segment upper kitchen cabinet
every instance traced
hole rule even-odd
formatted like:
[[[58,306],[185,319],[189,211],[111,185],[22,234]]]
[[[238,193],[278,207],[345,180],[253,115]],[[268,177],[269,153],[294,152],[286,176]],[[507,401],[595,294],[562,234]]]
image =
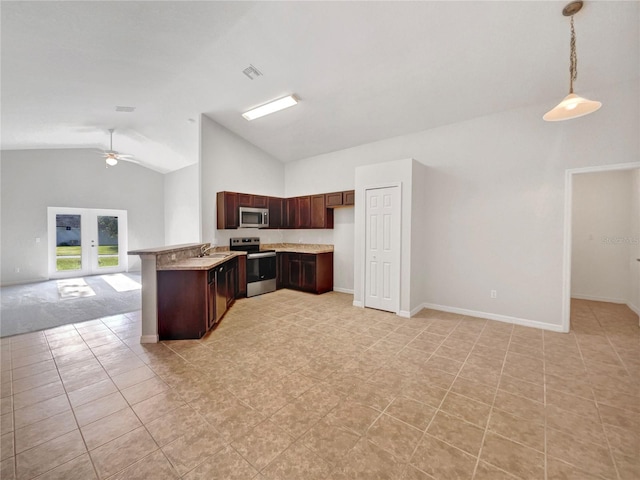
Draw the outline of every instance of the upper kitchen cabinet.
[[[217,192],[217,229],[237,229],[239,225],[239,220],[238,213],[239,203],[238,194],[233,192]]]
[[[311,207],[311,228],[327,228],[331,229],[334,227],[333,222],[333,210],[327,208],[324,193],[319,195],[314,195],[310,197]]]
[[[238,193],[238,206],[241,207],[264,208],[268,208],[268,197],[264,196],[248,194]]]
[[[217,229],[235,229],[239,227],[239,207],[265,208],[269,210],[269,228],[306,229],[334,229],[334,217],[333,208],[354,204],[354,191],[346,191],[326,194],[318,194],[288,198],[272,197],[233,192],[217,192]]]
[[[325,194],[326,206],[327,208],[331,208],[345,206],[353,206],[355,202],[355,191],[351,190],[351,191],[336,192]]]
[[[295,226],[294,228],[303,229],[311,228],[311,196],[303,196],[301,197],[297,197],[297,216]]]
[[[285,199],[281,198],[273,197],[267,197],[268,201],[269,217],[269,228],[286,228],[285,219]]]

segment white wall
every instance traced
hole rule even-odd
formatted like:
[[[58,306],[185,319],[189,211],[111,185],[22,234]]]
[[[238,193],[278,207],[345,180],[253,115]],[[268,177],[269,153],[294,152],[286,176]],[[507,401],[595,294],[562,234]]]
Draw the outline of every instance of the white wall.
[[[186,243],[196,243],[200,241],[200,196],[199,165],[195,164],[164,175],[165,241],[167,245],[172,245]]]
[[[562,318],[564,174],[568,168],[633,162],[640,158],[640,147],[636,133],[640,130],[638,81],[633,81],[595,92],[580,92],[585,96],[603,101],[603,107],[595,114],[567,122],[546,123],[541,118],[554,102],[496,114],[409,135],[393,138],[287,164],[285,168],[287,195],[314,185],[318,192],[353,188],[356,167],[411,157],[429,167],[426,180],[424,220],[426,257],[423,261],[425,303],[456,311],[553,329],[561,329]],[[497,290],[497,299],[490,299],[490,290]]]
[[[630,290],[628,300],[628,305],[640,316],[640,260],[640,222],[640,169],[635,169],[632,173],[631,200],[630,217],[631,232],[629,254],[629,262],[630,266],[629,273],[629,282]]]
[[[260,236],[262,243],[278,242],[283,241],[283,232],[276,230],[243,229],[239,230],[217,230],[216,193],[220,191],[230,191],[280,197],[284,196],[284,167],[282,163],[255,146],[215,122],[205,115],[201,115],[201,161],[200,170],[202,226],[202,241],[220,245],[228,245],[230,237],[247,236]]]
[[[579,298],[620,303],[628,303],[631,294],[630,275],[632,265],[630,264],[632,227],[632,202],[633,172],[629,170],[578,174],[573,177],[572,258],[571,293],[573,298]]]
[[[121,161],[116,167],[106,169],[104,162],[93,150],[81,149],[59,149],[55,150],[35,150],[3,151],[0,162],[1,178],[1,284],[21,283],[48,279],[48,257],[47,206],[63,207],[117,209],[128,210],[128,249],[145,248],[164,244],[164,175],[134,164]],[[129,270],[140,270],[139,256],[128,256]],[[40,244],[34,241],[40,237]]]

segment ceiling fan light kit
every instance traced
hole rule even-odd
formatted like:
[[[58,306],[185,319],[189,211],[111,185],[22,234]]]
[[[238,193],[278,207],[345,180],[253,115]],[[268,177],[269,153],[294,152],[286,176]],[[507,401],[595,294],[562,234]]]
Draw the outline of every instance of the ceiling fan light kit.
[[[574,15],[581,10],[583,4],[583,0],[579,0],[571,2],[564,7],[562,12],[564,16],[569,16],[571,20],[570,64],[570,85],[569,94],[555,107],[543,116],[544,121],[562,121],[580,117],[597,111],[602,105],[600,101],[593,101],[579,96],[574,93],[573,84],[577,77],[577,65],[576,38],[573,19]]]
[[[109,129],[110,135],[110,145],[109,150],[105,151],[104,154],[105,159],[106,167],[113,166],[117,165],[119,160],[126,160],[132,156],[130,155],[121,154],[113,149],[113,137],[114,129]]]

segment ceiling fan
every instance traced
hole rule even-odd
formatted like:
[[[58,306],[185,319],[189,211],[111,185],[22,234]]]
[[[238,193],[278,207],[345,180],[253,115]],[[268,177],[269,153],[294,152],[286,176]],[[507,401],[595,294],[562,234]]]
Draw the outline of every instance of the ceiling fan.
[[[103,155],[105,159],[107,167],[117,165],[119,160],[129,161],[133,161],[132,159],[133,155],[123,154],[113,150],[113,135],[114,129],[109,129],[110,135],[110,145],[109,150],[104,151]]]

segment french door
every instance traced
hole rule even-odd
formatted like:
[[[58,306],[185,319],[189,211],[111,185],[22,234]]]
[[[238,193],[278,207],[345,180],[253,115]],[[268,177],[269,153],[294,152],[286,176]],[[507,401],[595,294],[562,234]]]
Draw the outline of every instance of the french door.
[[[48,207],[49,273],[50,278],[59,278],[97,274],[122,272],[127,270],[127,210],[86,209],[72,208]]]
[[[401,200],[399,187],[386,187],[366,190],[366,203],[365,207],[366,223],[365,281],[365,291],[364,306],[397,313],[400,305],[400,250]]]

